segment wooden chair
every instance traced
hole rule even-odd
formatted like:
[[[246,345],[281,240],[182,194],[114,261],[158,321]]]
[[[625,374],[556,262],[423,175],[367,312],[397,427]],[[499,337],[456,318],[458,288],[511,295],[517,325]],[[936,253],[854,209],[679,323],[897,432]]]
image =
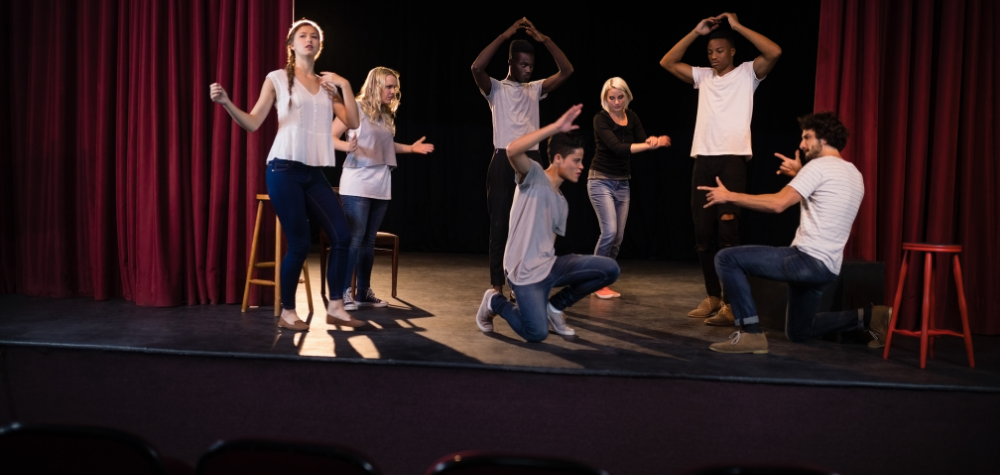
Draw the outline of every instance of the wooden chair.
[[[245,313],[248,309],[250,290],[251,285],[273,286],[274,290],[274,316],[280,316],[281,310],[280,278],[282,247],[282,227],[276,215],[275,222],[275,248],[274,261],[257,262],[257,251],[263,213],[264,201],[269,201],[269,194],[257,194],[258,205],[244,292],[241,311]],[[309,312],[313,314],[313,306],[310,281],[307,262],[303,262],[303,278],[299,281],[305,283]],[[251,278],[255,268],[274,268],[274,280],[258,279]]]
[[[377,232],[375,243],[375,255],[390,255],[392,259],[391,270],[391,295],[394,299],[397,295],[397,281],[399,249],[399,237],[394,234],[386,232]],[[320,244],[321,288],[321,295],[326,299],[326,270],[329,252],[331,247],[328,239],[325,234],[321,236]],[[352,296],[356,294],[356,282],[357,278],[356,269],[352,276],[351,289]]]

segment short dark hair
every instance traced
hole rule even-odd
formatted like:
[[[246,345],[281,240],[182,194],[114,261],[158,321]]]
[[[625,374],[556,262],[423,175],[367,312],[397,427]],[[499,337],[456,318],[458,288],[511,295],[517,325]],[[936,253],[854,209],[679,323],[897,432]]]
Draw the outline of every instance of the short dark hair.
[[[577,131],[570,131],[572,132],[558,133],[550,137],[548,141],[547,150],[550,162],[553,161],[555,156],[558,155],[565,157],[572,153],[577,149],[582,149],[584,145],[583,137]]]
[[[713,31],[709,35],[709,42],[713,39],[724,39],[729,42],[731,48],[736,48],[736,41],[735,36],[730,28],[720,27]]]
[[[524,53],[529,54],[535,56],[535,49],[533,45],[529,42],[525,40],[519,39],[511,42],[509,52],[509,58],[512,59],[515,53]]]
[[[831,112],[821,112],[803,116],[798,119],[800,126],[803,131],[808,130],[812,130],[818,139],[824,140],[826,144],[838,150],[843,150],[847,143],[849,132],[837,115]]]

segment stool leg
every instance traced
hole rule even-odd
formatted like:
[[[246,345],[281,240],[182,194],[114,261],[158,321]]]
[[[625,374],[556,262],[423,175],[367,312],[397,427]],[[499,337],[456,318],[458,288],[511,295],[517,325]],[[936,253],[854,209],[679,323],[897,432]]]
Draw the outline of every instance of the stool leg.
[[[280,276],[282,256],[281,254],[282,246],[282,230],[280,221],[276,216],[275,225],[276,232],[275,239],[275,256],[274,277],[275,281],[274,292],[274,314],[277,318],[281,313],[281,293]]]
[[[953,258],[953,270],[957,287],[959,303],[959,308],[962,322],[964,339],[970,368],[975,368],[971,335],[968,321],[967,308],[959,259],[957,253]]]
[[[394,299],[397,295],[397,273],[398,267],[399,245],[399,240],[398,236],[394,238],[394,244],[392,258],[392,290],[391,295]]]
[[[328,254],[327,249],[328,239],[325,233],[320,233],[320,262],[321,284],[321,295],[325,301],[327,299],[326,280],[326,276],[328,264]]]
[[[896,315],[895,318],[891,318],[889,328],[887,332],[885,348],[883,354],[883,359],[888,359],[892,338],[894,332],[896,327],[896,324],[899,319],[899,310],[903,293],[904,285],[907,276],[909,251],[904,251],[900,273],[899,281],[892,309],[892,312]]]
[[[304,277],[304,281],[307,298],[308,308],[310,315],[314,312],[311,289],[310,280],[307,262],[303,262],[303,268],[302,272]]]
[[[920,342],[920,368],[924,369],[926,366],[928,343],[928,323],[930,311],[931,285],[933,269],[933,262],[932,253],[925,251],[924,280],[924,289],[922,309],[921,315],[922,315]]]
[[[932,359],[934,358],[934,348],[936,339],[937,339],[935,335],[931,335],[930,332],[936,328],[935,320],[936,316],[936,294],[934,285],[935,279],[933,272],[936,272],[937,262],[937,255],[932,256],[932,271],[930,287],[931,288],[931,292],[929,296],[929,307],[927,315],[926,332],[928,333],[927,337],[928,345],[928,357]]]
[[[252,277],[253,271],[256,263],[257,247],[261,222],[263,206],[263,201],[259,201],[255,220],[255,224],[249,259],[249,263],[247,271],[245,287],[242,304],[241,311],[243,313],[247,312]]]

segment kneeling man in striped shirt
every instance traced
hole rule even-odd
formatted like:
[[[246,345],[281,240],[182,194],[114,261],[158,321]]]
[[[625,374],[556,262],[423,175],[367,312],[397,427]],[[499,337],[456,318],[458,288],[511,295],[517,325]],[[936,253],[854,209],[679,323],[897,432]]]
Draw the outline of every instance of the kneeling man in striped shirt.
[[[734,312],[734,324],[741,327],[726,341],[710,345],[711,350],[726,353],[767,353],[767,340],[762,330],[746,276],[752,275],[789,283],[789,301],[785,333],[792,342],[799,342],[828,333],[866,329],[876,338],[869,346],[882,347],[892,310],[883,306],[848,311],[817,313],[824,289],[836,279],[841,269],[844,249],[864,194],[864,187],[861,173],[840,155],[848,137],[848,130],[833,113],[818,113],[799,118],[803,138],[799,147],[804,153],[804,161],[796,151],[795,160],[776,154],[783,162],[778,173],[794,177],[778,194],[752,195],[730,192],[717,177],[718,187],[702,186],[697,188],[708,192],[706,207],[728,203],[761,212],[780,213],[796,203],[801,203],[800,224],[790,247],[738,246],[720,250],[715,259],[716,269]]]

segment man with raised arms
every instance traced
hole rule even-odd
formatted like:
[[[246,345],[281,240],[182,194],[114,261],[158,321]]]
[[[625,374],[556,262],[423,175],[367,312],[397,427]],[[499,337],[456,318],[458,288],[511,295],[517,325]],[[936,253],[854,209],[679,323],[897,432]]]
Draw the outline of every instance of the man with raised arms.
[[[735,324],[742,329],[731,334],[728,341],[712,344],[710,350],[726,353],[768,353],[768,342],[762,331],[746,275],[753,275],[790,284],[785,333],[792,342],[799,342],[828,333],[867,329],[875,339],[869,347],[883,347],[892,310],[884,306],[847,311],[817,313],[823,292],[840,274],[844,249],[864,194],[862,175],[851,163],[843,159],[840,152],[846,145],[848,130],[833,113],[818,113],[799,118],[802,138],[799,148],[804,151],[804,166],[797,151],[794,160],[775,154],[784,161],[779,172],[795,178],[776,194],[750,195],[729,191],[724,179],[716,178],[716,186],[698,186],[699,190],[707,192],[705,208],[729,204],[762,212],[779,213],[800,202],[800,224],[790,247],[738,246],[718,251],[715,265],[735,313]]]
[[[696,159],[692,179],[692,212],[695,224],[696,246],[702,267],[707,296],[688,316],[704,318],[718,312],[716,316],[706,320],[706,324],[723,325],[732,320],[732,311],[715,270],[715,256],[719,249],[739,245],[739,208],[728,203],[705,210],[705,193],[697,191],[698,186],[714,185],[716,176],[721,177],[731,190],[743,192],[746,186],[746,161],[752,157],[750,124],[753,110],[753,95],[758,85],[771,71],[781,54],[781,48],[769,39],[741,24],[734,13],[725,13],[703,20],[661,59],[660,65],[681,80],[693,85],[699,92],[698,108],[691,156]],[[686,50],[698,37],[708,35],[707,53],[711,68],[693,67],[680,61]],[[734,67],[735,40],[734,31],[750,41],[762,53],[753,60]],[[719,28],[727,20],[730,28]]]
[[[518,20],[484,49],[476,59],[471,68],[475,82],[489,103],[492,114],[494,153],[488,170],[487,183],[487,193],[490,222],[489,253],[491,286],[500,293],[504,285],[503,261],[504,250],[508,233],[508,220],[514,193],[514,173],[508,161],[507,150],[510,141],[539,129],[539,101],[562,84],[573,72],[573,68],[564,54],[549,37],[539,32],[529,20],[523,18]],[[510,43],[508,63],[509,68],[507,77],[501,81],[491,78],[485,71],[493,56],[504,42],[523,28],[531,38],[545,46],[555,60],[559,72],[544,80],[530,81],[535,63],[535,50],[531,43],[525,40],[515,40]],[[524,152],[532,159],[540,162],[541,158],[536,144]]]
[[[507,150],[508,159],[516,175],[516,189],[509,218],[509,229],[503,261],[505,274],[517,297],[517,305],[513,304],[494,288],[486,290],[475,321],[482,332],[494,332],[493,318],[499,314],[515,332],[530,343],[546,339],[550,328],[559,335],[575,335],[574,330],[566,326],[563,310],[593,292],[614,282],[621,272],[616,262],[608,257],[574,254],[555,257],[555,235],[565,235],[568,204],[559,187],[566,181],[577,183],[583,169],[583,138],[572,131],[578,128],[573,122],[582,110],[582,104],[571,107],[557,122],[509,142]],[[551,162],[546,170],[526,153],[547,138],[547,149]],[[556,287],[564,287],[550,298],[551,290]]]

